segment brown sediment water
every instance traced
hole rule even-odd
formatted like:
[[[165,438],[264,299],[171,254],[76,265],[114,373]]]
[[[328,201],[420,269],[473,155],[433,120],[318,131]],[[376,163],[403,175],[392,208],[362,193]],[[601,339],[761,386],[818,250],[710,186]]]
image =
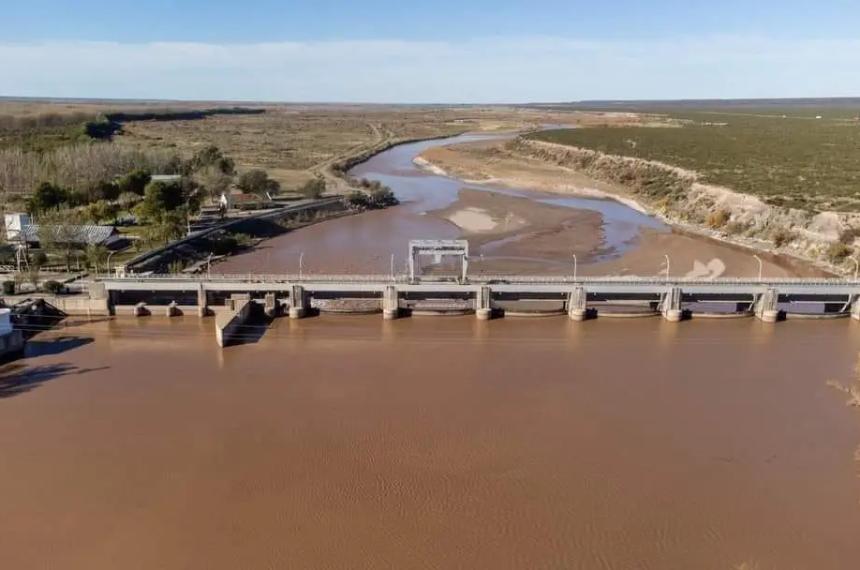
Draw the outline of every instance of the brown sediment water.
[[[860,440],[860,418],[825,381],[851,382],[860,342],[860,324],[851,321],[766,324],[753,320],[672,324],[657,320],[571,322],[565,318],[479,322],[473,317],[384,321],[378,316],[326,316],[299,321],[279,320],[255,343],[220,350],[215,346],[212,319],[116,319],[74,326],[35,337],[28,358],[0,370],[0,568],[67,568],[106,569],[368,568],[789,569],[851,569],[860,566],[860,483],[853,454]]]

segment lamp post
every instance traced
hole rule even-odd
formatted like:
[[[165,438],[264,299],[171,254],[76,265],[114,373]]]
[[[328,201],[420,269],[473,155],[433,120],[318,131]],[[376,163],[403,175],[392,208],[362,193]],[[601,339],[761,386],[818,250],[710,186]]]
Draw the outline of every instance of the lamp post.
[[[668,254],[664,254],[664,256],[666,263],[666,280],[668,283],[670,276],[670,259]]]
[[[106,268],[108,276],[112,273],[111,269],[111,258],[116,252],[116,250],[109,252],[107,259],[107,263],[106,261],[107,266]]]
[[[302,279],[303,273],[303,262],[304,252],[300,252],[299,263],[299,278]]]
[[[395,279],[395,275],[394,262],[395,258],[394,254],[391,254],[390,259],[390,268],[391,280],[393,281],[397,280]]]
[[[211,264],[212,254],[210,253],[207,258],[207,279],[211,279]]]
[[[850,257],[849,259],[853,262],[855,267],[854,274],[854,280],[857,281],[858,277],[858,270],[860,270],[860,261],[855,257]]]
[[[753,254],[753,256],[757,261],[759,266],[758,277],[758,281],[761,281],[763,276],[763,263],[761,259],[758,255]]]
[[[578,266],[577,255],[574,253],[572,254],[574,266],[573,276],[573,280],[576,281],[577,279],[577,272]]]

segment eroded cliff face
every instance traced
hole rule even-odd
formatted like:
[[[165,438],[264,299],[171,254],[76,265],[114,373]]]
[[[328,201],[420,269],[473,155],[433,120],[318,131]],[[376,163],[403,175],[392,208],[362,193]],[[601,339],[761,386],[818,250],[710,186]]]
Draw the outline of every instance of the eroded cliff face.
[[[659,162],[606,154],[588,149],[518,138],[505,144],[505,151],[513,156],[536,160],[584,174],[594,179],[613,184],[629,193],[625,198],[631,198],[648,210],[664,218],[669,222],[740,244],[805,258],[838,271],[853,270],[854,265],[850,259],[855,250],[856,234],[860,234],[860,214],[839,212],[813,212],[771,205],[754,196],[740,193],[727,188],[703,183],[697,173]]]

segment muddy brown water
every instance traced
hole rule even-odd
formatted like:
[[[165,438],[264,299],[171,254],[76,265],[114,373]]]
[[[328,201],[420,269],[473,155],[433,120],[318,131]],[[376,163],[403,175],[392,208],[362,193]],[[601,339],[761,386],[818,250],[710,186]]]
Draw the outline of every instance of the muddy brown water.
[[[384,323],[379,316],[326,316],[299,321],[277,320],[258,342],[221,351],[215,346],[211,319],[120,319],[69,327],[36,339],[27,358],[0,373],[0,567],[19,569],[443,568],[712,569],[851,569],[860,566],[860,482],[853,454],[860,443],[860,418],[825,381],[851,382],[860,344],[860,324],[853,322],[791,322],[772,327],[753,320],[669,324],[658,319],[573,323],[564,318],[478,322],[474,317],[414,318]]]

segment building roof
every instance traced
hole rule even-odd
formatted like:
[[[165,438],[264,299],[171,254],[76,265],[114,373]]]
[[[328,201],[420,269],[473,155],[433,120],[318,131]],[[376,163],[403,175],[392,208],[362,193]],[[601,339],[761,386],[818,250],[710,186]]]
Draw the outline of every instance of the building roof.
[[[97,245],[106,243],[116,233],[116,229],[112,226],[98,225],[77,225],[73,226],[54,226],[55,234],[59,241],[64,241],[78,244],[91,245]],[[26,241],[31,243],[40,241],[39,238],[40,226],[37,224],[33,224],[23,227],[20,234]]]
[[[169,182],[178,181],[182,179],[182,175],[176,174],[154,174],[149,178],[153,181]]]

